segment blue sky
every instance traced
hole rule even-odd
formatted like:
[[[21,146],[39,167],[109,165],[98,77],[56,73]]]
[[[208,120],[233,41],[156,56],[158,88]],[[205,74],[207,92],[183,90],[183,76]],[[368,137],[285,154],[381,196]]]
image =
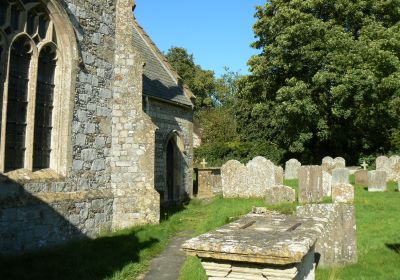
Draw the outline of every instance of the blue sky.
[[[172,46],[184,47],[194,56],[196,64],[200,64],[203,69],[212,70],[219,76],[223,71],[224,65],[245,75],[249,69],[246,64],[251,55],[256,54],[257,50],[252,49],[249,45],[255,40],[252,27],[255,22],[254,14],[256,5],[263,5],[266,0],[141,0],[135,0],[136,4],[135,14],[138,21],[161,50],[165,52]]]

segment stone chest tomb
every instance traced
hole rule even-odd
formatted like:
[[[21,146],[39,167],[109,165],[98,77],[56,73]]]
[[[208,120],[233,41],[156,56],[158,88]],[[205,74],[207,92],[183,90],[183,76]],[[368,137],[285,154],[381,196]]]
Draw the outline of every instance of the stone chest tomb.
[[[325,219],[316,220],[309,218],[301,218],[265,211],[264,213],[256,214],[252,213],[245,216],[236,221],[210,232],[189,240],[181,246],[187,254],[199,257],[209,279],[298,279],[314,279],[314,245],[325,224]]]

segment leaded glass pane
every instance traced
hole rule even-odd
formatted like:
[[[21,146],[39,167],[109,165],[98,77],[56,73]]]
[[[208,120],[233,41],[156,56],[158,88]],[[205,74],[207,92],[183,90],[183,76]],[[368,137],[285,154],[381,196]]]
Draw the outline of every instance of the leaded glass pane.
[[[46,47],[40,53],[38,65],[38,77],[36,95],[35,118],[34,144],[33,165],[34,170],[48,168],[50,164],[51,144],[52,120],[53,103],[54,93],[54,76],[56,65],[55,57],[56,57],[55,51],[50,47]]]
[[[15,31],[19,29],[19,15],[20,17],[19,11],[17,5],[13,5],[11,9],[11,23],[10,21],[11,26],[13,29]]]
[[[6,20],[7,6],[7,5],[4,1],[0,2],[0,25],[4,25]]]
[[[25,144],[27,105],[28,104],[27,99],[29,76],[29,69],[31,57],[29,42],[24,38],[20,38],[13,43],[10,55],[10,66],[7,112],[6,137],[5,162],[5,170],[9,171],[25,167],[24,166]]]

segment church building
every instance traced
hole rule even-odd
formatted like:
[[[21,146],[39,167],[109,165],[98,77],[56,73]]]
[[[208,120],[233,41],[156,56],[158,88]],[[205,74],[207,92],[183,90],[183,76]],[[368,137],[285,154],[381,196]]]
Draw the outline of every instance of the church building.
[[[142,224],[159,222],[161,204],[181,201],[192,197],[193,125],[193,108],[194,96],[134,18],[132,0],[1,0],[0,5],[0,248],[1,254],[12,254],[60,244],[75,238],[96,237],[99,233]]]

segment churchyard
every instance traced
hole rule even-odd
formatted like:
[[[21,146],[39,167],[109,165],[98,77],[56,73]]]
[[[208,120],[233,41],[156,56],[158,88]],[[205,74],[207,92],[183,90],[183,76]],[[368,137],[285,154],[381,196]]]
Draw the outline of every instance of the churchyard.
[[[138,227],[111,233],[105,232],[98,239],[79,241],[68,245],[15,257],[0,258],[0,279],[142,279],[148,269],[152,259],[162,252],[172,237],[184,233],[190,238],[213,230],[229,223],[234,223],[242,216],[252,211],[253,207],[265,207],[269,210],[274,210],[291,218],[295,212],[300,218],[318,213],[311,208],[325,209],[335,205],[346,205],[343,207],[355,207],[356,237],[347,238],[346,235],[339,238],[339,245],[333,254],[332,248],[317,245],[316,250],[323,251],[325,256],[319,262],[338,260],[337,250],[342,250],[340,257],[346,264],[323,268],[318,266],[315,273],[316,279],[397,279],[400,274],[400,245],[398,215],[400,208],[398,186],[397,182],[391,180],[384,183],[386,191],[376,191],[376,186],[381,186],[376,178],[382,170],[369,172],[366,180],[365,174],[361,177],[369,183],[356,183],[356,179],[360,180],[359,169],[351,175],[343,164],[336,165],[335,161],[324,160],[321,166],[302,166],[295,162],[293,171],[287,164],[285,176],[280,168],[264,158],[258,157],[245,166],[238,162],[228,163],[228,174],[241,175],[235,168],[245,172],[250,172],[252,177],[246,181],[247,191],[234,183],[233,179],[228,183],[224,177],[224,170],[227,166],[222,167],[222,188],[223,194],[204,199],[194,199],[189,204],[167,209],[162,213],[161,224]],[[180,280],[207,279],[206,273],[198,257],[189,256],[181,269]],[[277,186],[263,190],[264,185],[257,179],[267,175],[268,168],[273,175],[269,183]],[[236,189],[231,189],[224,193],[225,185],[235,185]],[[258,191],[251,193],[252,183],[257,187]],[[352,240],[357,243],[356,247],[350,249]],[[327,180],[324,172],[328,173],[332,178]],[[254,198],[257,194],[264,193],[268,194]],[[296,198],[292,199],[292,192],[296,192]],[[343,220],[350,221],[349,217],[343,216]],[[265,170],[259,166],[267,166]]]

